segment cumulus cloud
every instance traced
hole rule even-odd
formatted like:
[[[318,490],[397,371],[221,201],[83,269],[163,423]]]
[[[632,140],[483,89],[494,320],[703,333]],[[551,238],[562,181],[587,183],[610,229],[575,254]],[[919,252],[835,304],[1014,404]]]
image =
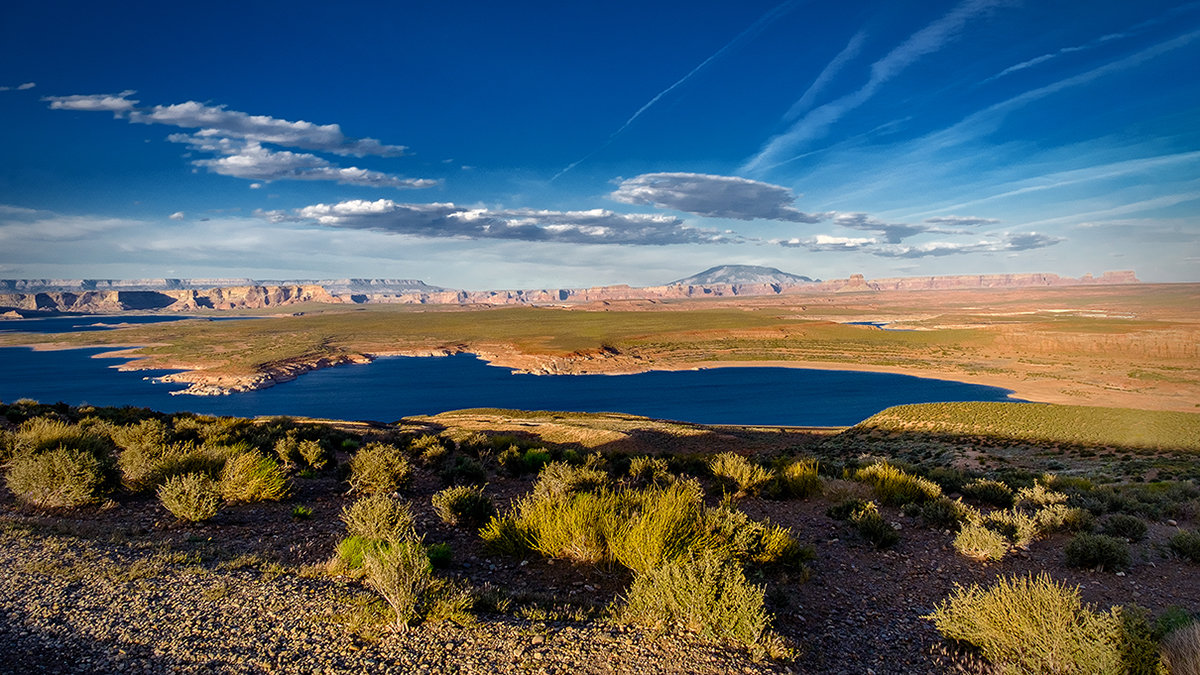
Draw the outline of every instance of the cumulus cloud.
[[[183,220],[185,217],[185,213],[181,211],[173,212],[169,217],[170,220],[179,221]]]
[[[50,103],[50,108],[56,110],[93,111],[100,112],[112,112],[115,117],[123,117],[135,108],[139,101],[127,98],[136,92],[132,90],[127,90],[117,94],[76,95],[62,96],[46,96],[41,99]]]
[[[375,138],[348,138],[337,124],[316,124],[302,120],[296,121],[230,110],[225,105],[210,105],[192,101],[177,104],[138,107],[139,101],[128,98],[136,92],[128,90],[117,94],[81,95],[44,97],[52,109],[88,111],[109,111],[134,123],[172,126],[196,131],[168,135],[169,141],[187,144],[192,150],[213,154],[217,157],[194,160],[193,164],[219,174],[257,181],[287,180],[320,180],[371,187],[424,188],[438,184],[435,180],[405,178],[386,173],[355,167],[341,167],[315,154],[270,149],[264,146],[278,146],[348,156],[398,157],[405,154],[405,146],[384,144]]]
[[[260,216],[275,222],[290,220],[309,222],[331,227],[361,229],[430,238],[497,239],[546,242],[642,245],[660,245],[690,243],[726,243],[740,240],[736,236],[687,226],[678,218],[657,214],[622,214],[602,209],[575,211],[470,208],[448,203],[408,204],[382,199],[378,200],[351,200],[333,204],[316,204],[290,212],[259,212]]]
[[[789,240],[773,242],[786,247],[803,248],[814,252],[835,251],[859,251],[886,258],[910,259],[979,253],[1019,252],[1051,246],[1066,240],[1060,237],[1033,232],[1023,233],[1005,233],[994,238],[971,242],[949,242],[941,241],[910,245],[903,245],[890,242],[884,243],[872,238],[852,238],[821,235],[806,239],[794,238]]]
[[[197,138],[175,133],[168,140],[187,143],[192,148],[224,155],[218,158],[193,160],[194,165],[204,167],[214,173],[256,181],[291,180],[325,180],[370,187],[423,188],[438,184],[434,180],[401,178],[390,174],[353,167],[339,167],[314,154],[270,150],[255,142],[242,144],[228,139]]]
[[[791,206],[797,198],[789,188],[739,177],[691,173],[650,173],[623,180],[610,197],[616,201],[629,204],[642,204],[677,210],[702,216],[747,220],[762,219],[804,223],[815,223],[826,219],[829,214],[807,214]]]

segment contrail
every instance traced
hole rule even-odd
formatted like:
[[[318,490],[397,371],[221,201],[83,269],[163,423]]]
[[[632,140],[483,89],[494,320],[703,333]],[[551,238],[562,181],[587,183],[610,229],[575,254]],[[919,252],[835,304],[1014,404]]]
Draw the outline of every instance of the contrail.
[[[788,0],[767,12],[750,26],[678,80],[652,98],[634,113],[622,126],[612,133],[602,145],[575,162],[570,164],[553,176],[549,181],[552,182],[607,147],[625,130],[645,112],[667,94],[682,85],[712,62],[739,43],[756,36],[772,22],[790,11],[804,0]]]

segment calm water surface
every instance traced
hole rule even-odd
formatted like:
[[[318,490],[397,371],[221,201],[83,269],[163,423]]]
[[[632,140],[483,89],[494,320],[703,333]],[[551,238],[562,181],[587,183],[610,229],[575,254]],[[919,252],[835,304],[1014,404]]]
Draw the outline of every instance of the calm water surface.
[[[106,349],[83,349],[38,352],[25,348],[1,348],[0,353],[0,400],[11,402],[23,397],[49,403],[147,407],[168,412],[181,411],[234,416],[289,415],[391,422],[405,416],[476,407],[593,412],[611,411],[700,423],[761,424],[829,426],[854,424],[889,406],[907,403],[974,400],[993,401],[1008,400],[1006,389],[881,373],[745,367],[611,376],[603,375],[557,376],[514,374],[467,355],[447,357],[384,357],[370,364],[342,366],[316,371],[268,389],[216,397],[172,396],[184,386],[153,382],[167,371],[120,372],[115,367],[125,360],[91,358]]]

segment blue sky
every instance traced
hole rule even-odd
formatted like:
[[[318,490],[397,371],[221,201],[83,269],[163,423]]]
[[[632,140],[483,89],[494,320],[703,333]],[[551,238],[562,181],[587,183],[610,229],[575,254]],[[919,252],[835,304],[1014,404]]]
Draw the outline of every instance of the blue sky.
[[[1146,281],[1200,281],[1200,2],[1024,2],[989,0],[836,3],[794,1],[778,3],[309,3],[5,3],[0,17],[0,278],[248,277],[262,279],[367,277],[416,278],[451,288],[515,288],[662,283],[723,263],[759,264],[820,278],[1038,272],[1071,275],[1132,268]]]

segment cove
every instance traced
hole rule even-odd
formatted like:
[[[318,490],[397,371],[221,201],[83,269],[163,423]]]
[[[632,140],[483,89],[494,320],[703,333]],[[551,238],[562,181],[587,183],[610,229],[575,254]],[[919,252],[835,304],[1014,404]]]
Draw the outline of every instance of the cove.
[[[885,408],[899,404],[952,401],[1010,401],[1007,389],[895,374],[768,367],[738,367],[683,371],[657,371],[628,375],[543,375],[515,374],[466,354],[447,357],[382,357],[369,364],[340,366],[316,371],[267,389],[215,397],[172,396],[184,386],[153,382],[167,371],[119,371],[114,367],[124,360],[90,358],[105,349],[80,349],[38,352],[27,348],[1,348],[0,353],[0,400],[11,402],[23,398],[80,405],[145,407],[163,411],[239,416],[280,415],[391,422],[407,416],[479,407],[586,412],[619,412],[663,419],[711,424],[823,426],[852,425]]]

